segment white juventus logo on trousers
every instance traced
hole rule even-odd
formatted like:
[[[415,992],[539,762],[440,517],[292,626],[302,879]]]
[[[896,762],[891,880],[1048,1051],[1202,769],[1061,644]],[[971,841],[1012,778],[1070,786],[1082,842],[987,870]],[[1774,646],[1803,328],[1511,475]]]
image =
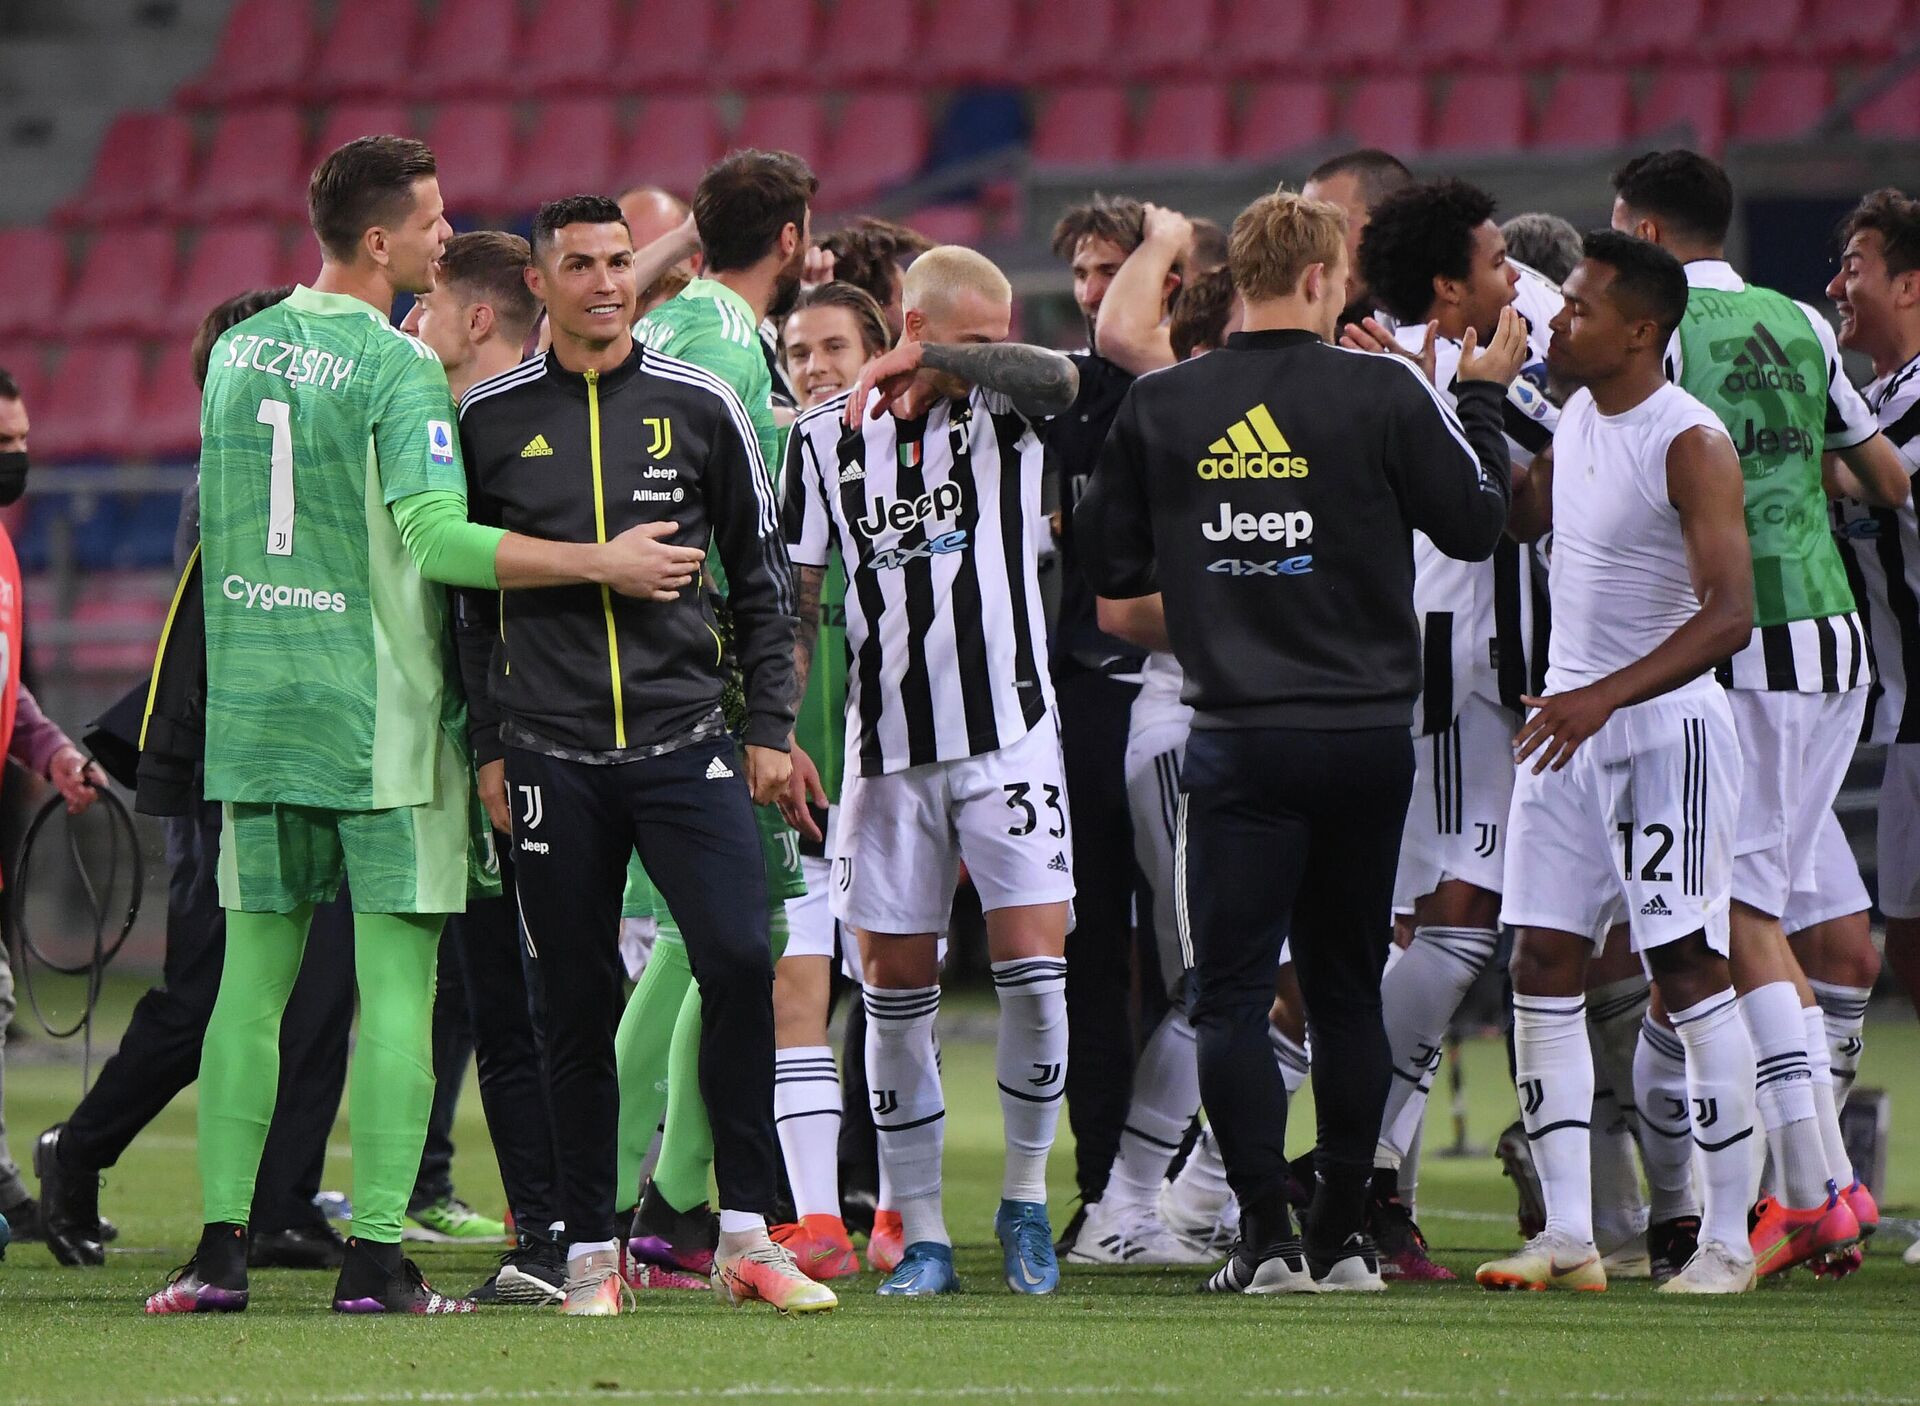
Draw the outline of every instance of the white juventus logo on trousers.
[[[538,829],[544,816],[541,786],[536,785],[520,785],[515,788],[523,794],[524,810],[520,820],[529,829]]]

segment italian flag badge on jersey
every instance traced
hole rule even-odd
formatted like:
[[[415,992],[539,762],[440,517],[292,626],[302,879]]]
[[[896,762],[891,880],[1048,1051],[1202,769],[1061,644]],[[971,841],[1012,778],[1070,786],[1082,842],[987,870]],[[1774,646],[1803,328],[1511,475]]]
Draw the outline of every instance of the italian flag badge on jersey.
[[[910,469],[919,467],[922,455],[921,441],[915,440],[899,444],[897,453],[900,467]]]

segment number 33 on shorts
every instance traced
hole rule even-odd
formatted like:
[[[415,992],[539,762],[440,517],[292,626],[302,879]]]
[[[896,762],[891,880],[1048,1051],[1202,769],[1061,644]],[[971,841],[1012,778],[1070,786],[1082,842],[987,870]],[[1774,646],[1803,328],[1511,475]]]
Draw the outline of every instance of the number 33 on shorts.
[[[1062,803],[1062,789],[1052,783],[1043,783],[1037,788],[1028,781],[1003,784],[1007,807],[1018,816],[1007,828],[1007,834],[1018,837],[1032,834],[1041,823],[1041,808],[1050,813],[1045,835],[1054,839],[1063,838],[1067,832],[1067,818]],[[1041,798],[1038,809],[1033,798],[1037,789]]]

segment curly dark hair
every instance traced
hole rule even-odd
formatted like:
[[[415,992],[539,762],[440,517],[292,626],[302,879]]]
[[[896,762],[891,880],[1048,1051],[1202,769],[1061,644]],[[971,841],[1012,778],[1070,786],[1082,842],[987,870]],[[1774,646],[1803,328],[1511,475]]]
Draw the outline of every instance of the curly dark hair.
[[[1236,292],[1229,269],[1222,267],[1192,275],[1179,290],[1173,305],[1169,326],[1169,338],[1175,357],[1186,361],[1198,347],[1216,348],[1223,343],[1227,324],[1231,316]]]
[[[1497,204],[1490,194],[1463,181],[1451,178],[1410,185],[1388,195],[1374,208],[1357,252],[1361,274],[1379,305],[1400,322],[1423,321],[1434,300],[1434,278],[1466,279],[1470,273],[1474,231],[1493,217]]]
[[[1111,242],[1130,254],[1144,239],[1144,207],[1141,201],[1129,196],[1112,196],[1096,193],[1089,201],[1068,207],[1060,216],[1051,235],[1051,250],[1057,258],[1071,259],[1080,242],[1086,237],[1097,237]]]
[[[1881,237],[1888,275],[1895,276],[1920,268],[1920,202],[1889,186],[1867,194],[1843,222],[1840,231],[1842,245],[1863,231],[1877,232]]]
[[[819,241],[820,246],[834,256],[834,281],[860,287],[884,308],[894,299],[903,263],[934,247],[933,242],[913,229],[874,216],[860,216],[843,229],[832,232]]]

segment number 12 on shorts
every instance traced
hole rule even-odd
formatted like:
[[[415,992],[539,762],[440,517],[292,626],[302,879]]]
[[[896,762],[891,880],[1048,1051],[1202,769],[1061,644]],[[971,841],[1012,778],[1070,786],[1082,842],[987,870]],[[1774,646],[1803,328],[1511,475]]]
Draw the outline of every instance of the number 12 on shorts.
[[[1673,847],[1675,838],[1673,830],[1665,825],[1655,823],[1641,827],[1640,832],[1656,846],[1647,859],[1638,877],[1646,882],[1671,882],[1674,874],[1660,867]],[[1629,880],[1634,879],[1634,852],[1636,829],[1634,822],[1619,822],[1617,828],[1621,836],[1623,851],[1623,875]]]
[[[267,555],[289,557],[293,555],[294,497],[294,470],[290,403],[264,397],[257,409],[256,421],[272,428],[266,548]]]

